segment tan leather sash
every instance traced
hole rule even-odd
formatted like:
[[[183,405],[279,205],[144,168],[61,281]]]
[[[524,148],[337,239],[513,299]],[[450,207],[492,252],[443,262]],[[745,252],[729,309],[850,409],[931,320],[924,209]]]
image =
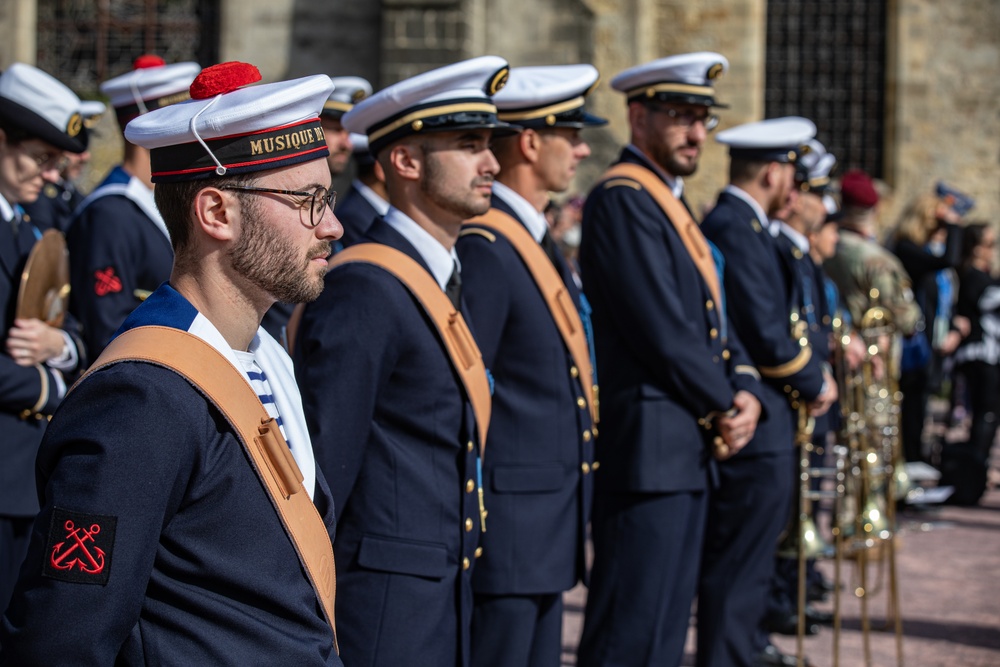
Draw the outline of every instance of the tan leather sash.
[[[599,420],[597,388],[593,381],[593,370],[587,341],[579,313],[564,282],[541,246],[521,223],[508,214],[494,207],[482,216],[466,221],[466,225],[481,226],[501,234],[512,244],[531,274],[548,308],[566,347],[579,371],[579,376],[592,421],[596,425]]]
[[[143,361],[171,369],[188,380],[223,414],[238,436],[295,549],[320,602],[334,636],[334,645],[338,652],[334,616],[336,577],[333,550],[327,528],[303,485],[303,477],[274,419],[270,417],[246,378],[220,353],[203,340],[185,331],[161,326],[144,326],[126,331],[111,342],[85,376],[110,365],[124,361]]]
[[[716,304],[721,308],[720,288],[717,270],[708,243],[700,229],[685,206],[676,198],[666,183],[650,170],[640,165],[629,163],[619,163],[608,169],[601,178],[599,185],[616,178],[623,178],[635,181],[653,197],[675,228],[699,272],[705,281]]]
[[[330,270],[350,262],[362,262],[375,265],[390,273],[400,280],[417,299],[435,325],[448,353],[453,366],[458,373],[475,414],[480,455],[484,454],[488,427],[491,414],[491,398],[486,369],[479,349],[462,315],[458,312],[432,276],[417,262],[402,252],[385,245],[374,243],[364,243],[349,247],[335,255],[332,259]]]

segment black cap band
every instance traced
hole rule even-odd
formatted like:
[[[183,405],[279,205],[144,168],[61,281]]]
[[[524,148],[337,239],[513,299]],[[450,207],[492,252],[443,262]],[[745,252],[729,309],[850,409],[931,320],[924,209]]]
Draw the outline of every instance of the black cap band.
[[[206,144],[228,173],[238,174],[271,169],[325,157],[329,154],[320,120],[315,118],[306,121],[258,132],[206,140]],[[161,183],[194,180],[216,176],[217,165],[201,144],[195,142],[151,149],[152,182]]]

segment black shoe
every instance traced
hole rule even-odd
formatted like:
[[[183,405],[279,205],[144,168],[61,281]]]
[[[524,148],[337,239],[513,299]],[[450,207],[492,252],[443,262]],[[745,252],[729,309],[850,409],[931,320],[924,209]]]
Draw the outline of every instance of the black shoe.
[[[790,614],[770,614],[765,618],[764,627],[769,632],[786,635],[797,636],[798,632],[798,617],[796,613]],[[807,614],[805,626],[805,635],[812,636],[819,634],[820,628],[816,622],[809,619]]]
[[[825,625],[832,625],[834,616],[833,612],[817,609],[811,605],[806,604],[806,614],[807,624],[810,623]]]
[[[828,600],[829,596],[829,592],[823,588],[819,586],[810,585],[807,589],[806,598],[808,602],[824,602]]]
[[[781,653],[779,649],[773,645],[769,644],[757,658],[755,665],[758,667],[797,667],[798,662],[796,656]],[[807,659],[804,664],[809,664]]]

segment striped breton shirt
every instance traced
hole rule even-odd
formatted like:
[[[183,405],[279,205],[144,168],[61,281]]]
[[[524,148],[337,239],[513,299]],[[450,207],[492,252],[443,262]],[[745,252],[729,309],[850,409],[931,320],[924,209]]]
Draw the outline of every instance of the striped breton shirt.
[[[233,350],[234,354],[241,364],[255,392],[269,415],[274,418],[290,448],[292,444],[288,441],[281,417],[278,413],[273,394],[268,382],[267,377],[263,370],[258,364],[253,354],[249,352]]]

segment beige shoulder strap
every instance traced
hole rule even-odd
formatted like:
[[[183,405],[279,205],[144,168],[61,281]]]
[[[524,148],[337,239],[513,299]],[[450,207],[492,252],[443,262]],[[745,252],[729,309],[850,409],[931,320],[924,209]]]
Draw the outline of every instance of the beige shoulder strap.
[[[546,303],[559,332],[580,374],[581,385],[586,388],[585,396],[592,421],[596,425],[599,419],[597,388],[593,381],[593,372],[588,345],[579,313],[564,282],[543,249],[524,226],[510,215],[496,208],[492,208],[482,216],[469,220],[464,224],[480,226],[501,234],[512,244],[531,274]]]
[[[435,325],[450,357],[453,366],[458,373],[474,412],[481,457],[484,453],[487,432],[491,414],[491,400],[489,384],[481,353],[463,317],[454,307],[433,277],[417,262],[402,252],[388,246],[376,243],[364,243],[351,246],[335,255],[331,263],[331,270],[343,264],[351,262],[362,262],[375,265],[390,273],[400,280],[418,300]]]
[[[168,368],[184,377],[203,393],[225,417],[237,434],[273,504],[319,599],[336,641],[334,610],[336,580],[333,550],[327,528],[302,483],[303,477],[274,419],[269,415],[245,377],[216,350],[203,340],[185,331],[161,326],[146,326],[129,330],[114,339],[86,374],[122,361],[144,361]]]
[[[664,182],[648,169],[638,164],[626,163],[618,163],[607,170],[601,178],[599,185],[615,178],[624,178],[634,180],[653,197],[677,231],[688,252],[709,288],[715,303],[721,306],[719,278],[711,251],[703,234],[687,209],[674,195]]]

